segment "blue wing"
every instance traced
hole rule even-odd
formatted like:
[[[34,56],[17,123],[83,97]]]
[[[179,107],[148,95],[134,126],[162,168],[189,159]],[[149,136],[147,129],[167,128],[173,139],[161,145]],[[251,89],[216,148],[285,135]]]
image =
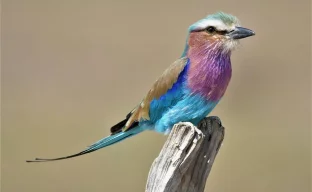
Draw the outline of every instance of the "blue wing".
[[[184,97],[185,93],[187,74],[187,72],[189,68],[189,60],[187,60],[183,70],[181,72],[178,77],[176,82],[173,85],[168,91],[157,99],[153,99],[150,104],[149,114],[150,116],[150,123],[154,123],[160,119],[166,111],[167,111],[172,107],[178,103]]]

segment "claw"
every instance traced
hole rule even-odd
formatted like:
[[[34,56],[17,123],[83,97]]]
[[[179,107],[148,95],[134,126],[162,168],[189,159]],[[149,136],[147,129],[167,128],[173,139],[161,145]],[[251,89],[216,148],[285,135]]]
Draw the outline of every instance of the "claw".
[[[222,126],[222,124],[221,119],[217,116],[209,116],[211,117],[208,117],[214,121],[215,121],[220,125],[218,126]]]

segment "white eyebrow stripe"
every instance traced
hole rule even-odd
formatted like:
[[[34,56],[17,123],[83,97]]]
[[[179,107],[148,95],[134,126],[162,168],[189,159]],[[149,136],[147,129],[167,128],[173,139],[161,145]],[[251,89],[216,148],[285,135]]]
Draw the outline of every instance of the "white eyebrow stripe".
[[[205,19],[203,20],[202,20],[196,24],[196,28],[199,29],[203,29],[208,27],[209,26],[213,26],[217,28],[218,29],[225,29],[226,27],[226,25],[222,22],[219,20],[209,20]]]
[[[224,30],[230,31],[234,29],[235,27],[234,23],[232,26],[228,26],[224,24],[221,20],[209,19],[210,20],[204,19],[200,21],[196,23],[196,24],[193,29],[199,30],[207,28],[208,26],[212,26],[216,27],[216,29],[221,31]]]

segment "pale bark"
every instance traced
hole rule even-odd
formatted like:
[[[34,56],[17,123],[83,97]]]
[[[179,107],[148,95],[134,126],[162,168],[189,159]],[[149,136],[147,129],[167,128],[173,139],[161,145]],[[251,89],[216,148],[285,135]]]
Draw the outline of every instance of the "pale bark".
[[[224,138],[224,129],[219,118],[217,117],[208,117],[201,121],[197,129],[192,123],[179,123],[174,126],[158,157],[154,161],[151,167],[148,178],[146,188],[146,192],[203,192],[205,187],[206,182],[216,156]]]

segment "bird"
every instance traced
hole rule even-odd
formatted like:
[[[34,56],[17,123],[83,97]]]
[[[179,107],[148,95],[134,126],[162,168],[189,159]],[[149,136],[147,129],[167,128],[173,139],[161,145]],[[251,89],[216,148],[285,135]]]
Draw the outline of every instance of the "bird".
[[[144,131],[150,130],[167,135],[176,123],[183,122],[189,122],[196,125],[211,112],[223,97],[229,84],[232,75],[231,56],[233,51],[238,47],[241,39],[255,35],[254,31],[250,29],[242,27],[238,18],[233,15],[219,11],[203,18],[189,26],[185,46],[181,56],[169,66],[157,80],[153,84],[151,88],[136,107],[127,114],[124,119],[110,128],[110,134],[96,142],[80,152],[75,154],[56,158],[36,158],[33,160],[28,160],[25,162],[42,162],[53,161],[72,158],[90,153],[119,142],[136,135]]]

